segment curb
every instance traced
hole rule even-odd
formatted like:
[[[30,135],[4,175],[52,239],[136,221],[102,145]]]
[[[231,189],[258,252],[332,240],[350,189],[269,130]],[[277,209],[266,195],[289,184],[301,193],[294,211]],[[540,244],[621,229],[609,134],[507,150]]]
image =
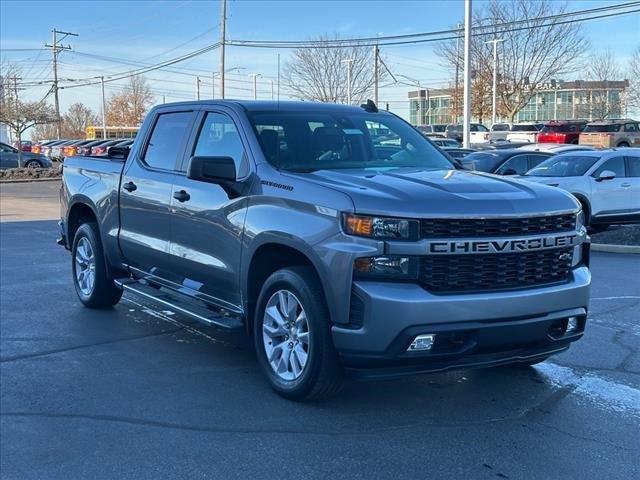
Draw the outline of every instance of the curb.
[[[7,184],[16,183],[24,183],[35,182],[60,181],[62,177],[47,177],[45,178],[41,178],[19,179],[12,179],[0,180],[0,184],[9,183]]]
[[[634,245],[624,245],[602,244],[597,244],[591,243],[591,250],[594,251],[613,253],[621,253],[636,254],[640,254],[640,246]]]

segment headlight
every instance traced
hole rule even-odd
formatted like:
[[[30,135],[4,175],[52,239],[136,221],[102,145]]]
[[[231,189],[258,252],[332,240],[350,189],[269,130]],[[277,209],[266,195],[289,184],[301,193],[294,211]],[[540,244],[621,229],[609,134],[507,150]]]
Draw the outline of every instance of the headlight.
[[[344,228],[347,234],[361,236],[378,239],[397,239],[402,240],[413,239],[417,239],[419,231],[419,221],[384,217],[377,217],[349,214],[344,214]]]
[[[410,280],[417,278],[418,265],[416,257],[400,256],[378,256],[374,257],[364,257],[356,259],[354,263],[354,273],[357,278],[364,279]]]
[[[580,210],[577,214],[576,219],[576,228],[578,231],[582,229],[585,225],[585,217],[584,212],[581,208]]]

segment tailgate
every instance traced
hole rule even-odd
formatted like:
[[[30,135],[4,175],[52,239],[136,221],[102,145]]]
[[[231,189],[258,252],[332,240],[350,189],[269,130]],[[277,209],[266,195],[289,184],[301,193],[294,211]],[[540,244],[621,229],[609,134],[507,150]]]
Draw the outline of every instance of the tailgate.
[[[536,142],[538,133],[536,132],[510,132],[507,136],[507,140],[514,142],[527,142],[534,143]]]
[[[606,133],[599,133],[595,132],[593,133],[581,133],[579,137],[579,144],[600,147],[609,147],[613,137]]]

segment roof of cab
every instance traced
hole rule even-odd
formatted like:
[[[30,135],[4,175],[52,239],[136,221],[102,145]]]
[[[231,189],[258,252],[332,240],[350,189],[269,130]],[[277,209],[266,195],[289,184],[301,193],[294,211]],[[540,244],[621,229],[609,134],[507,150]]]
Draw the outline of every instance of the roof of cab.
[[[363,112],[366,110],[360,106],[331,103],[304,101],[246,100],[230,99],[214,99],[210,100],[203,100],[168,103],[158,106],[155,108],[178,106],[190,106],[221,105],[238,105],[248,111],[275,111],[279,110],[294,111],[307,111],[311,110],[318,111],[326,111]],[[379,112],[385,112],[385,110],[380,109]]]

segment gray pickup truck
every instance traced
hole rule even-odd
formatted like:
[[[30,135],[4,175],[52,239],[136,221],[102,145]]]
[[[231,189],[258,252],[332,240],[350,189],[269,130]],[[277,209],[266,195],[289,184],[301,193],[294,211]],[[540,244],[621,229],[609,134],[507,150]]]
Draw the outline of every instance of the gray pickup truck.
[[[323,397],[337,392],[344,376],[376,378],[461,368],[496,366],[511,363],[531,365],[565,349],[584,334],[590,288],[589,243],[579,204],[569,193],[546,186],[459,169],[442,152],[408,123],[368,102],[361,107],[303,102],[249,102],[228,100],[189,102],[158,106],[149,113],[132,147],[111,149],[109,158],[76,157],[65,160],[61,193],[60,244],[71,250],[73,279],[79,299],[91,309],[116,305],[124,290],[211,325],[244,331],[252,338],[259,363],[272,387],[284,397],[300,400]]]

